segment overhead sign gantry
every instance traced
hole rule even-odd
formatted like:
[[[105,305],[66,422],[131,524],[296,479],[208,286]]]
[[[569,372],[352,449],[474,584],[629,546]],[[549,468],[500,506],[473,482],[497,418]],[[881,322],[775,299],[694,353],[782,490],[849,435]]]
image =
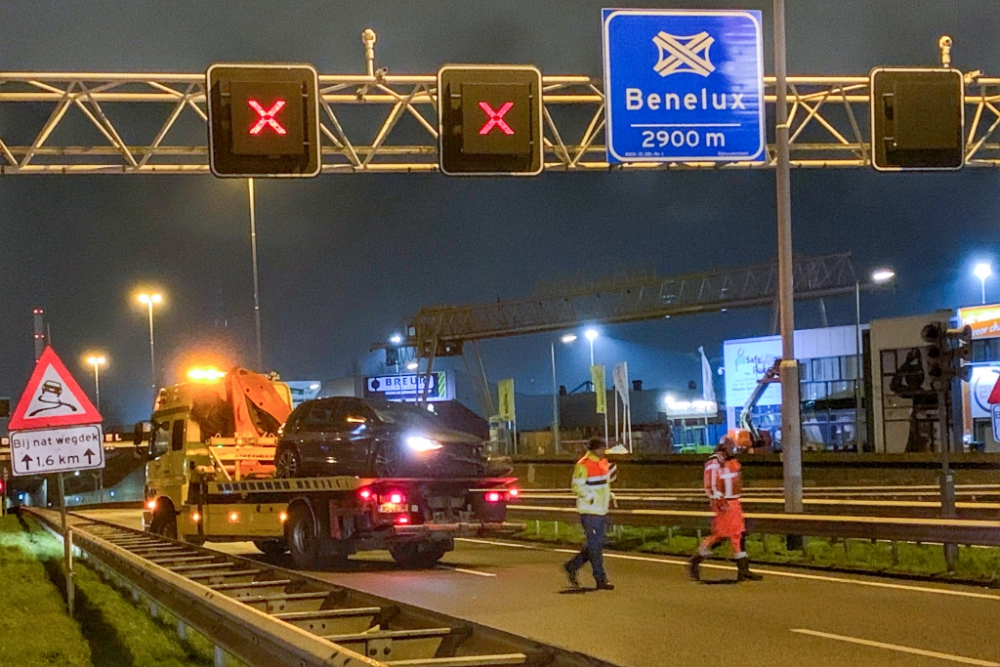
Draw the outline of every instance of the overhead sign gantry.
[[[205,73],[120,73],[0,72],[0,175],[31,174],[202,174],[210,172],[207,79]],[[439,172],[438,75],[390,75],[374,67],[373,47],[367,74],[320,74],[317,78],[317,125],[319,170],[323,173]],[[609,169],[737,169],[774,167],[776,160],[774,145],[768,144],[762,160],[708,161],[670,158],[665,161],[612,163],[607,160],[605,88],[598,76],[542,75],[540,147],[544,171],[588,171]],[[868,75],[850,76],[796,76],[787,78],[790,154],[793,167],[860,167],[872,165],[871,80]],[[1000,80],[977,71],[961,74],[964,88],[964,128],[960,151],[966,167],[1000,167],[1000,105]],[[277,140],[271,120],[285,128],[288,110],[260,101],[262,116],[247,106],[251,119],[265,120],[257,139]],[[763,77],[763,104],[771,114],[777,99],[774,77]],[[512,108],[502,115],[491,105],[495,114],[510,126]],[[491,127],[492,139],[504,131],[498,122]],[[49,116],[37,122],[38,110],[48,108]],[[648,46],[656,61],[657,47],[651,37]],[[702,75],[689,73],[682,76],[702,79]],[[312,168],[300,167],[300,173],[311,173]],[[682,74],[666,77],[677,82]]]

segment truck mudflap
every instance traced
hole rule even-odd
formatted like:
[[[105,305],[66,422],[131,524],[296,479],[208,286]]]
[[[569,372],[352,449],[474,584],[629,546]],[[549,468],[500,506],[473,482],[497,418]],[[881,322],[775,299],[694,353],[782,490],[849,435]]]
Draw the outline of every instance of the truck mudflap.
[[[392,528],[394,536],[403,537],[421,538],[435,534],[446,534],[451,537],[462,537],[510,535],[525,529],[525,524],[505,521],[485,523],[475,522],[429,523],[413,525],[394,525]]]

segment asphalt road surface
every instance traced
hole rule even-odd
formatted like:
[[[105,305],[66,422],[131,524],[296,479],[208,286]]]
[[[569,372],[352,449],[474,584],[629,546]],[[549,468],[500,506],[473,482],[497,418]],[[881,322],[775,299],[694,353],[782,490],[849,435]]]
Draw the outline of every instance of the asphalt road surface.
[[[313,572],[314,576],[360,590],[428,608],[576,650],[629,667],[768,666],[799,663],[815,667],[855,665],[914,667],[956,664],[1000,667],[1000,636],[995,627],[1000,615],[1000,590],[932,584],[761,567],[765,581],[730,584],[736,570],[723,562],[703,565],[706,584],[688,581],[682,559],[635,554],[606,554],[606,567],[617,588],[613,591],[570,591],[559,566],[572,551],[489,540],[462,540],[435,570],[409,571],[396,567],[385,553],[356,555],[343,571]],[[95,516],[135,527],[139,522],[138,511],[98,511]],[[254,556],[257,552],[251,544],[210,545],[228,552]],[[580,577],[588,584],[588,572]]]

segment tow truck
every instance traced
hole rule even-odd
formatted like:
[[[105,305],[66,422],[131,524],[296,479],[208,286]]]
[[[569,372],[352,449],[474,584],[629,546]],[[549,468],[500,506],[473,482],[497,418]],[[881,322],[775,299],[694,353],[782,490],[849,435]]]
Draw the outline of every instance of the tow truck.
[[[453,547],[456,536],[509,535],[524,526],[505,521],[507,502],[517,494],[514,477],[381,479],[349,476],[276,478],[274,458],[280,428],[292,410],[288,384],[238,367],[228,372],[200,369],[189,372],[189,381],[159,390],[150,421],[136,424],[134,444],[147,461],[143,516],[146,531],[194,543],[251,541],[263,552],[274,557],[288,552],[296,568],[311,569],[334,564],[359,551],[387,549],[395,561],[407,567],[431,567]]]

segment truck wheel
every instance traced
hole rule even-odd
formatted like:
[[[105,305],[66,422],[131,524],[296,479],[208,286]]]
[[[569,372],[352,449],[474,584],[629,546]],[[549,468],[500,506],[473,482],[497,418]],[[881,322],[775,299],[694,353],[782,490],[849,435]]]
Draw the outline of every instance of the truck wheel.
[[[279,450],[276,455],[274,462],[276,469],[275,476],[279,478],[292,478],[298,476],[301,471],[301,464],[298,452],[293,447],[286,447]]]
[[[433,567],[444,555],[448,549],[442,543],[430,541],[431,542],[410,542],[389,546],[389,552],[395,562],[404,567],[416,569],[427,569]]]
[[[150,532],[165,537],[177,540],[177,521],[176,516],[171,508],[165,507],[155,514],[150,525]]]
[[[293,562],[298,569],[315,569],[318,563],[320,548],[320,541],[312,515],[308,508],[300,505],[292,508],[289,512],[289,516],[286,527],[286,542]]]
[[[284,541],[276,540],[256,540],[253,542],[256,548],[257,548],[267,556],[274,558],[284,555],[288,550],[288,549]]]

